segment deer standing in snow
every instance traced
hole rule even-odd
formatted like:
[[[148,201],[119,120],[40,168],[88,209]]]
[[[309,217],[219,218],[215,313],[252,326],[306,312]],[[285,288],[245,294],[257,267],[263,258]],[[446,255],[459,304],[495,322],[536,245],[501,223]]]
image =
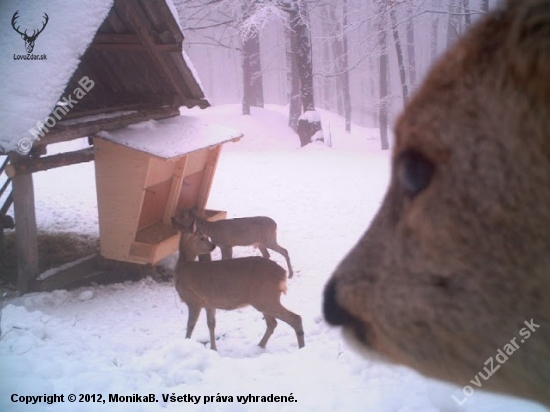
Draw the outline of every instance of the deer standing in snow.
[[[460,386],[500,392],[531,399],[550,406],[550,0],[510,0],[506,6],[487,15],[446,53],[427,76],[425,82],[408,103],[396,126],[392,162],[392,178],[385,199],[371,226],[335,271],[325,290],[324,313],[328,322],[345,328],[358,346],[378,352],[391,361],[408,365],[428,376],[450,381]],[[473,393],[464,391],[465,399]]]
[[[216,309],[231,310],[251,305],[263,314],[266,322],[266,331],[259,344],[264,349],[277,324],[277,318],[287,323],[295,330],[299,348],[304,346],[304,335],[301,317],[283,307],[280,301],[281,293],[286,293],[286,274],[284,269],[271,260],[261,257],[248,257],[217,261],[195,262],[196,256],[209,253],[216,247],[206,236],[195,230],[195,219],[189,217],[188,211],[182,210],[171,219],[175,229],[181,232],[179,251],[180,255],[175,271],[175,287],[182,301],[186,303],[189,311],[186,338],[190,338],[202,308],[206,309],[207,321],[210,337],[211,349],[216,350],[215,331],[215,317]]]
[[[277,243],[277,223],[271,218],[264,216],[249,217],[229,219],[225,219],[211,222],[198,216],[195,210],[189,210],[189,212],[196,220],[196,225],[198,230],[211,238],[212,242],[221,248],[222,259],[232,259],[232,246],[247,246],[252,245],[258,247],[264,259],[270,257],[267,247],[281,254],[286,260],[288,268],[289,278],[293,278],[293,272],[289,256],[288,251]]]

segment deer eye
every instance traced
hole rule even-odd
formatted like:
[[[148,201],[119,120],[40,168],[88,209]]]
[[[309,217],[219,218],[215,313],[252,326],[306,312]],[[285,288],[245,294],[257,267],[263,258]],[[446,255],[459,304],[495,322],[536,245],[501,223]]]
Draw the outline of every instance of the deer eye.
[[[398,160],[397,168],[398,178],[400,182],[411,197],[415,196],[428,186],[433,175],[435,168],[434,164],[417,151],[413,150],[407,150],[401,154]]]

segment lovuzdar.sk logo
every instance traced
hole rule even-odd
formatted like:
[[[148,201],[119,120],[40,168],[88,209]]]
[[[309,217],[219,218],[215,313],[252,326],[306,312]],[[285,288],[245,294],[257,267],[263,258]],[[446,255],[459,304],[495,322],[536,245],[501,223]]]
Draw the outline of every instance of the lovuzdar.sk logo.
[[[43,23],[42,28],[38,30],[34,29],[32,35],[27,35],[27,28],[24,32],[20,31],[20,26],[16,27],[18,16],[19,18],[18,11],[16,11],[13,16],[11,21],[13,29],[19,34],[24,41],[27,55],[14,55],[14,60],[46,60],[47,58],[46,54],[38,55],[32,54],[35,45],[35,41],[45,28],[49,20],[49,16],[45,12],[43,18],[45,19]]]

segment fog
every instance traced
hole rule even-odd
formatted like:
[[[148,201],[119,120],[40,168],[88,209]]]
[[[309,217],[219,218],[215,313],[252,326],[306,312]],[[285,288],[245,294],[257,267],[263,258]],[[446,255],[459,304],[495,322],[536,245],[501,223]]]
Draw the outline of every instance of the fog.
[[[382,101],[387,102],[389,125],[403,108],[405,89],[409,94],[416,89],[432,64],[468,27],[496,5],[496,1],[478,0],[407,0],[397,1],[375,0],[329,0],[285,1],[266,0],[253,7],[245,0],[237,1],[175,0],[185,37],[184,48],[191,58],[199,74],[206,93],[212,104],[240,103],[243,99],[243,42],[254,29],[259,33],[261,76],[264,102],[285,105],[289,103],[290,87],[290,60],[292,52],[289,40],[289,15],[281,4],[298,7],[310,32],[315,107],[344,115],[343,92],[344,73],[348,73],[351,119],[354,124],[370,127],[379,127],[379,112]],[[381,58],[385,55],[388,60],[386,72],[388,84],[387,96],[381,100]],[[401,48],[403,72],[401,77],[397,46]],[[380,34],[385,34],[385,48],[381,45]],[[343,41],[347,41],[347,54],[343,49]]]

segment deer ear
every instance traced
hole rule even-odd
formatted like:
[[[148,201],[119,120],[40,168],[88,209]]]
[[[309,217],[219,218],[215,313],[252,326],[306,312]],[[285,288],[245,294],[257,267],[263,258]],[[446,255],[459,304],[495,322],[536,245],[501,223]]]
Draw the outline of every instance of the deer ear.
[[[25,35],[23,34],[21,34],[21,37],[24,41],[25,39]]]
[[[544,99],[548,96],[550,84],[546,79],[550,70],[550,9],[546,1],[538,0],[526,2],[513,3],[514,22],[508,38],[508,53],[511,57],[514,73],[522,83],[528,85],[532,92]]]

